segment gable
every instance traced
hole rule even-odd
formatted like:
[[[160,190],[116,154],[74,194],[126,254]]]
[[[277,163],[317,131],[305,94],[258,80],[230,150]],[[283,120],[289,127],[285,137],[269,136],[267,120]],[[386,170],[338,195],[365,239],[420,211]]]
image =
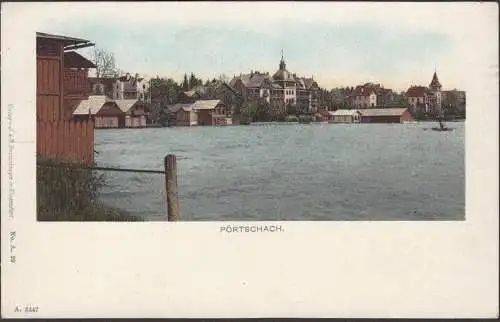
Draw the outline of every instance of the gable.
[[[99,116],[119,116],[124,115],[124,112],[118,107],[116,103],[112,102],[106,102],[97,113],[96,115]]]

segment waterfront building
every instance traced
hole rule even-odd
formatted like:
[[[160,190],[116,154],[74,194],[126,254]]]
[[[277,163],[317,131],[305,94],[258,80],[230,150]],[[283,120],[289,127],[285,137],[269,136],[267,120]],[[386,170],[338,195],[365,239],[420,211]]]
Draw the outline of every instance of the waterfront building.
[[[367,109],[359,109],[360,117],[360,123],[402,123],[407,122],[412,120],[412,116],[407,108],[371,108]]]
[[[169,119],[169,125],[189,126],[198,125],[222,125],[231,124],[232,122],[228,109],[222,100],[198,100],[193,103],[178,103],[168,108]]]
[[[351,103],[354,108],[367,108],[384,107],[392,101],[392,90],[386,89],[380,84],[369,83],[365,83],[356,87],[351,94]]]
[[[146,127],[146,121],[145,104],[143,101],[136,99],[125,99],[123,100],[114,100],[122,112],[121,119],[124,119],[123,126],[127,128],[137,128]]]
[[[417,113],[420,108],[427,114],[431,113],[440,115],[442,112],[442,86],[440,83],[436,72],[434,72],[430,85],[428,87],[420,86],[412,86],[407,90],[406,95],[408,102],[413,113]]]
[[[340,109],[329,113],[331,114],[331,119],[333,123],[360,123],[361,119],[361,114],[359,110],[354,109],[350,110],[344,109]]]
[[[81,101],[73,112],[73,118],[76,120],[93,120],[95,128],[116,128],[123,127],[124,125],[123,111],[119,107],[116,102],[103,95],[92,95],[86,100]]]
[[[311,113],[317,111],[318,103],[318,95],[319,87],[316,81],[312,78],[299,77],[295,74],[290,73],[287,69],[283,54],[282,55],[278,69],[272,76],[267,72],[252,71],[248,74],[238,76],[233,78],[229,84],[236,92],[240,94],[244,101],[249,101],[261,99],[265,100],[273,106],[291,105],[295,105],[297,110],[304,113]]]
[[[432,113],[439,115],[443,114],[442,113],[442,91],[441,93],[442,86],[439,81],[436,72],[434,72],[433,77],[429,86],[430,94],[429,107]]]
[[[407,108],[367,108],[365,109],[341,109],[331,112],[330,110],[331,118],[332,123],[404,123],[412,120],[412,116]]]
[[[145,107],[143,102],[136,99],[126,100],[114,100],[104,95],[92,95],[86,100],[82,100],[75,108],[72,114],[74,120],[91,120],[95,123],[95,128],[138,128],[146,126],[146,122]]]

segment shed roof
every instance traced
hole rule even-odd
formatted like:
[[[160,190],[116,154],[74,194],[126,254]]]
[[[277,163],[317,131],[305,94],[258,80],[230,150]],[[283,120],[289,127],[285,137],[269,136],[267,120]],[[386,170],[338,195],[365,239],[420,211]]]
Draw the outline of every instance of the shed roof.
[[[219,104],[221,103],[221,100],[197,100],[196,102],[191,105],[191,108],[196,110],[213,109]]]
[[[136,99],[122,99],[120,100],[115,100],[116,103],[121,110],[125,113],[129,112],[129,110],[139,101]]]
[[[109,102],[113,102],[114,101],[104,95],[91,95],[87,100],[83,100],[78,104],[76,108],[73,112],[73,115],[87,115],[89,114],[94,115],[98,113],[100,109],[104,106],[105,103]]]
[[[373,109],[359,109],[359,112],[364,116],[398,116],[402,115],[406,110],[407,112],[407,108],[375,108]]]
[[[352,116],[357,113],[361,113],[360,112],[359,110],[351,109],[352,110],[344,109],[339,109],[335,111],[330,113],[330,115],[337,116]]]
[[[69,51],[64,53],[64,67],[67,68],[96,68],[97,66],[91,61],[74,51]]]
[[[193,104],[187,103],[179,103],[172,105],[167,108],[169,112],[174,113],[175,113],[179,110],[183,108],[188,108]]]
[[[46,39],[51,39],[61,41],[66,50],[68,50],[93,46],[95,45],[88,40],[87,40],[79,38],[64,36],[58,35],[39,32],[37,32],[36,35],[37,38]]]

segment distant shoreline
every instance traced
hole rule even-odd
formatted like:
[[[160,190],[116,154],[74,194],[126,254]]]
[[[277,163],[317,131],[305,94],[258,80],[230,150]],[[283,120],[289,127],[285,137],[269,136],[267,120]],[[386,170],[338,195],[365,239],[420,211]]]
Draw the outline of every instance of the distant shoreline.
[[[438,121],[430,119],[426,119],[424,120],[414,120],[408,123],[397,123],[399,122],[391,123],[339,123],[322,121],[316,122],[280,121],[258,122],[252,122],[249,124],[245,124],[235,123],[226,125],[222,125],[218,126],[213,124],[211,127],[216,127],[239,126],[252,126],[274,124],[288,125],[307,124],[405,124],[428,123],[434,123]],[[153,126],[130,128],[125,127],[121,128],[95,128],[95,130],[122,130],[145,129],[168,128],[173,128],[180,127],[178,128],[195,127],[210,127],[210,125],[200,125],[184,126],[180,125],[164,126],[155,125]],[[445,119],[441,121],[447,123],[451,122],[458,123],[462,123],[466,121],[466,119],[453,119],[447,120]]]

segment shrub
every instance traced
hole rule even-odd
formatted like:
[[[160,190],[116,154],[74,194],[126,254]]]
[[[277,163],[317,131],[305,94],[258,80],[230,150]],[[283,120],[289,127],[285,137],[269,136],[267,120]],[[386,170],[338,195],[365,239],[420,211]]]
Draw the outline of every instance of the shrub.
[[[79,168],[64,164],[60,160],[54,159],[42,159],[38,158],[37,171],[37,220],[42,221],[142,221],[140,217],[134,216],[124,211],[103,204],[98,201],[98,196],[99,190],[105,183],[103,174],[99,174],[92,170]]]

